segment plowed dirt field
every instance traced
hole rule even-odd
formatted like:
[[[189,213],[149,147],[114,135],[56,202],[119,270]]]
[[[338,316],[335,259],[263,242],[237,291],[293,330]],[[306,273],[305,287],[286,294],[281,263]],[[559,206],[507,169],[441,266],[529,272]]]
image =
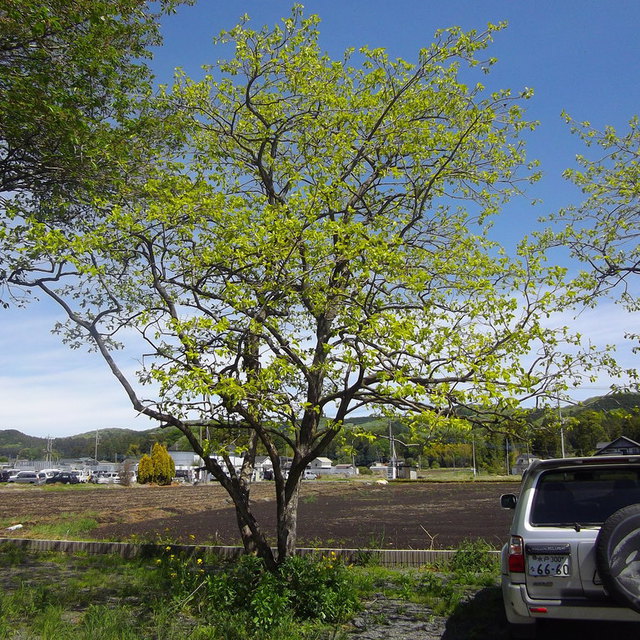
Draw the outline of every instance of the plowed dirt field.
[[[409,483],[381,485],[370,482],[307,481],[303,485],[298,516],[299,546],[364,547],[418,549],[432,548],[437,549],[451,548],[463,540],[481,538],[498,548],[508,534],[511,512],[500,509],[499,497],[502,493],[517,492],[519,484],[498,482],[446,483]],[[157,538],[204,544],[239,544],[235,514],[229,498],[219,484],[193,486],[143,487],[98,486],[54,488],[5,486],[0,489],[0,521],[5,528],[14,524],[23,524],[17,531],[0,531],[0,537],[42,537],[34,527],[72,514],[95,519],[99,525],[87,536],[93,539],[126,541],[133,539],[153,540]],[[275,509],[272,483],[262,482],[252,488],[253,509],[264,530],[269,533],[274,531]]]

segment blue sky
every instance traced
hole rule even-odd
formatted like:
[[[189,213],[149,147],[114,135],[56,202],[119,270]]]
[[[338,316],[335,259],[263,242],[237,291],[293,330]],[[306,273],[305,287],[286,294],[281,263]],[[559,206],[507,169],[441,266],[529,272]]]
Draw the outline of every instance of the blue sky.
[[[527,104],[527,118],[541,121],[538,130],[528,138],[528,156],[540,160],[544,178],[505,210],[496,224],[496,233],[507,245],[536,227],[536,219],[580,199],[580,194],[560,177],[562,170],[574,164],[575,154],[583,151],[577,138],[571,135],[560,114],[564,109],[577,120],[589,120],[596,128],[611,124],[622,132],[631,116],[640,111],[640,2],[628,0],[605,1],[583,0],[451,0],[443,1],[421,0],[308,0],[304,13],[320,15],[321,46],[331,55],[338,58],[347,47],[386,47],[390,56],[414,60],[419,49],[431,44],[435,30],[453,25],[483,30],[488,22],[508,21],[510,27],[497,34],[488,54],[499,60],[489,77],[478,78],[492,87],[512,88],[515,92],[530,86],[536,93]],[[56,309],[37,303],[24,310],[0,310],[0,429],[16,428],[31,435],[54,437],[114,426],[145,429],[154,425],[133,412],[125,395],[97,355],[68,350],[49,330],[58,318]],[[213,35],[236,24],[240,15],[249,13],[253,25],[273,24],[290,13],[291,3],[282,0],[218,1],[202,0],[194,7],[182,7],[164,22],[165,45],[157,53],[153,65],[160,82],[170,81],[174,67],[181,66],[191,75],[198,76],[200,65],[213,62],[226,55],[212,46]],[[635,366],[635,359],[622,336],[638,322],[613,303],[604,303],[596,310],[563,320],[600,345],[616,343],[620,360],[627,366]],[[573,394],[577,400],[605,392],[609,381],[602,380]],[[533,198],[541,198],[541,204],[530,206]],[[126,364],[133,371],[136,362],[132,360]]]

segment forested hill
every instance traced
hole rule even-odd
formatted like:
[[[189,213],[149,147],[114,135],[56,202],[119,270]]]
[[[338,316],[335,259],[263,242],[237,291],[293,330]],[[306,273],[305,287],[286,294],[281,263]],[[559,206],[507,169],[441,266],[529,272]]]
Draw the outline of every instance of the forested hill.
[[[106,428],[98,431],[97,451],[99,459],[113,460],[117,458],[121,460],[125,455],[137,455],[149,452],[156,441],[169,446],[175,445],[182,435],[175,429],[163,429],[157,428],[141,431],[119,428]],[[48,442],[47,438],[32,437],[14,429],[0,430],[0,456],[11,459],[19,458],[36,459],[43,458],[47,450]],[[94,457],[96,450],[96,430],[72,436],[55,438],[52,443],[52,448],[55,458],[65,458]]]
[[[579,414],[586,411],[609,411],[616,410],[631,411],[640,407],[640,393],[620,393],[590,398],[574,406],[562,411],[569,415]]]
[[[561,408],[563,416],[575,418],[578,422],[568,436],[576,438],[575,452],[590,452],[597,442],[624,435],[634,438],[640,438],[636,424],[638,420],[636,411],[640,406],[640,393],[626,393],[594,397],[575,405]],[[118,428],[105,428],[98,431],[98,459],[120,460],[127,455],[139,455],[150,451],[154,443],[158,442],[177,450],[185,450],[189,448],[186,438],[175,428],[164,429],[158,428],[141,431]],[[17,458],[43,459],[47,450],[47,438],[31,437],[15,429],[0,430],[0,456],[10,460]],[[356,444],[358,457],[367,463],[388,453],[388,442],[384,437],[388,433],[389,421],[384,419],[362,416],[349,421],[383,437],[374,443],[360,442]],[[53,457],[62,458],[94,457],[96,449],[96,430],[73,436],[56,438],[52,442]],[[541,453],[551,456],[553,451],[545,451],[550,444],[548,431],[543,430],[536,437],[535,431],[529,435]],[[394,422],[394,436],[403,435],[404,428],[400,423]],[[532,426],[538,422],[541,414],[531,411]],[[634,421],[624,420],[619,414],[635,414]],[[333,448],[327,453],[335,458],[340,454]],[[407,451],[400,455],[414,455],[415,451]],[[592,424],[595,416],[599,416],[596,425]],[[590,425],[581,425],[586,419]],[[587,429],[588,437],[581,433]],[[613,420],[616,425],[608,425]]]

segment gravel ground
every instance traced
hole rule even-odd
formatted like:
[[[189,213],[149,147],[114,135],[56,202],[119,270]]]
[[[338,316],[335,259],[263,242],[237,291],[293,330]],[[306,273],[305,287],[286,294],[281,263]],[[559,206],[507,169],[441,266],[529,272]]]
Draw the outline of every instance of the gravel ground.
[[[453,615],[447,618],[435,615],[426,606],[388,598],[380,594],[366,604],[366,608],[353,622],[354,629],[348,635],[349,640],[509,640],[509,632],[502,604],[500,589],[496,587],[482,589],[469,595],[457,608]],[[630,640],[640,638],[640,625],[628,623],[572,621],[540,621],[536,635],[541,640],[603,640],[608,638]]]
[[[394,599],[387,599],[380,593],[372,600],[366,603],[366,609],[351,622],[355,630],[348,634],[349,638],[355,640],[405,640],[412,638],[423,640],[437,640],[442,639],[446,631],[447,618],[433,615],[425,606]]]
[[[470,592],[457,608],[453,616],[445,617],[437,615],[427,606],[397,599],[387,598],[382,594],[378,594],[365,604],[365,609],[352,621],[353,629],[348,635],[348,640],[508,640],[507,626],[502,607],[499,588],[495,587]]]

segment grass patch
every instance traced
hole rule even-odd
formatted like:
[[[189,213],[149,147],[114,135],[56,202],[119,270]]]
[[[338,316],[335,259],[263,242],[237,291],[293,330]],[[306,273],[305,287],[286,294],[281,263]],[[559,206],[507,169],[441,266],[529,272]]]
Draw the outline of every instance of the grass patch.
[[[102,485],[98,485],[91,483],[80,483],[72,484],[55,483],[51,484],[40,485],[39,487],[42,491],[49,492],[85,491],[89,491],[96,490],[97,487]]]
[[[521,476],[507,475],[499,475],[483,473],[478,473],[474,476],[472,468],[441,468],[439,469],[423,469],[419,471],[417,483],[421,481],[434,482],[515,482],[519,483],[521,480]],[[404,480],[405,482],[411,482],[415,483],[417,481]],[[392,482],[398,482],[402,480],[395,480]]]
[[[7,640],[34,638],[73,640],[174,640],[186,638],[210,640],[341,640],[362,602],[380,593],[387,597],[426,605],[433,615],[464,615],[465,597],[487,584],[496,585],[498,578],[497,562],[488,561],[480,542],[463,545],[448,572],[428,567],[411,570],[390,569],[377,566],[345,566],[332,554],[319,559],[291,558],[276,575],[266,572],[258,558],[246,557],[232,564],[224,564],[213,555],[188,558],[180,557],[168,543],[159,557],[129,560],[114,555],[106,556],[29,553],[7,544],[0,547],[0,564],[3,568],[3,589],[0,593],[0,637]]]
[[[247,557],[227,566],[208,556],[186,559],[174,554],[168,544],[162,556],[154,559],[129,560],[108,556],[15,553],[5,544],[0,550],[0,563],[3,567],[3,589],[0,593],[0,637],[7,640],[30,638],[113,640],[141,639],[168,640],[188,638],[215,640],[317,640],[340,636],[338,632],[341,624],[357,609],[358,601],[349,570],[331,557],[317,561],[294,557],[275,575],[266,571],[258,558]]]
[[[382,593],[386,596],[428,605],[436,614],[448,616],[453,613],[470,592],[486,587],[495,587],[499,581],[499,560],[493,555],[486,552],[492,549],[489,544],[481,540],[463,543],[446,569],[428,566],[417,569],[392,569],[371,564],[367,566],[355,569],[355,583],[361,597],[369,597],[375,593]]]
[[[86,512],[82,514],[68,513],[61,514],[54,520],[32,524],[28,528],[31,537],[39,538],[58,539],[74,539],[86,537],[86,535],[98,526],[98,522],[93,513]]]

